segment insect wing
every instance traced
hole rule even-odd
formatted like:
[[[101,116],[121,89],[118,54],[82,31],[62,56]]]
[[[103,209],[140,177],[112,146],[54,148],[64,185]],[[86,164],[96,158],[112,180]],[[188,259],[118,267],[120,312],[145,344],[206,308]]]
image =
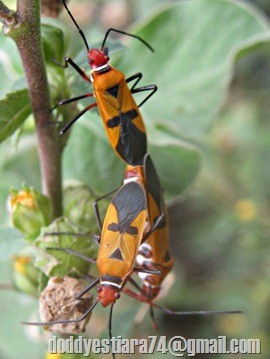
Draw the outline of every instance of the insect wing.
[[[100,114],[104,123],[107,135],[111,144],[118,156],[131,165],[142,165],[147,148],[146,131],[139,109],[133,98],[132,94],[125,81],[124,74],[113,68],[112,68],[106,73],[98,74],[94,74],[94,91]]]
[[[156,284],[160,284],[165,277],[172,268],[173,264],[173,261],[170,255],[169,246],[169,240],[168,219],[167,210],[164,202],[163,193],[156,170],[149,154],[146,154],[144,161],[144,167],[146,187],[148,207],[148,211],[150,226],[154,225],[156,219],[162,214],[165,214],[164,221],[156,228],[148,239],[147,242],[151,247],[153,254],[152,261],[157,264],[160,265],[161,275],[154,275]]]
[[[143,234],[146,217],[146,206],[147,204],[144,190],[142,186],[135,182],[131,182],[122,186],[115,195],[111,203],[108,208],[104,221],[99,250],[97,260],[97,264],[101,278],[106,278],[110,277],[118,278],[117,281],[120,287],[125,279],[133,269],[134,264],[137,252],[140,245]]]

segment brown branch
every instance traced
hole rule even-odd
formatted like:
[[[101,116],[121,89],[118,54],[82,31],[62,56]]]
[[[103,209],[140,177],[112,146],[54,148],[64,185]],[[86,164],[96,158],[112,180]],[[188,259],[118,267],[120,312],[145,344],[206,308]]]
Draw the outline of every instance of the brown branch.
[[[8,8],[6,6],[1,0],[0,2],[0,21],[5,25],[10,26],[14,24],[16,17],[16,13]]]
[[[10,26],[6,23],[4,27],[5,34],[13,38],[16,43],[20,53],[27,81],[33,113],[35,118],[38,142],[38,147],[42,177],[43,181],[43,190],[50,198],[52,206],[52,218],[56,218],[62,214],[62,189],[61,166],[61,157],[62,151],[61,140],[57,133],[55,126],[51,125],[52,121],[50,111],[50,105],[49,90],[45,67],[43,50],[41,41],[40,22],[40,7],[39,0],[17,0],[17,11],[15,24],[9,21]],[[13,13],[13,20],[15,16]]]

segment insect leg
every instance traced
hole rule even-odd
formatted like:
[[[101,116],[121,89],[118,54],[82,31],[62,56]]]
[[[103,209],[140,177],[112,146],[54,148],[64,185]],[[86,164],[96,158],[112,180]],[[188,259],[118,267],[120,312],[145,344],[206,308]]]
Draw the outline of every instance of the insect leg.
[[[73,60],[69,57],[65,57],[65,64],[63,65],[54,60],[52,60],[54,63],[63,68],[67,68],[69,63],[73,68],[74,68],[85,81],[90,82],[91,82],[90,78],[89,77]]]
[[[91,235],[82,233],[66,232],[47,232],[43,234],[43,237],[50,236],[58,236],[62,235],[73,236],[85,238],[91,238],[95,239],[94,236],[95,235]]]
[[[150,229],[144,236],[141,243],[144,243],[157,228],[163,223],[165,218],[165,214],[163,212],[155,221],[153,225]]]
[[[48,247],[47,246],[46,251],[50,250],[49,251],[53,250],[65,252],[65,253],[74,255],[75,256],[85,260],[86,261],[91,263],[95,263],[96,262],[95,260],[84,255],[80,253],[69,248],[53,247]]]
[[[127,83],[131,81],[136,80],[132,87],[131,88],[131,92],[132,94],[141,92],[146,91],[151,91],[147,97],[138,105],[138,107],[142,106],[157,90],[159,88],[155,85],[149,85],[136,88],[137,83],[138,84],[142,77],[143,76],[142,73],[137,73],[126,79],[126,81]]]
[[[75,102],[75,101],[86,98],[94,96],[94,94],[92,93],[87,93],[89,94],[84,94],[79,96],[67,99],[60,100],[57,104],[50,109],[51,112],[57,108],[57,107],[68,104],[69,103]]]
[[[154,263],[150,262],[152,266],[156,268],[156,270],[152,269],[148,269],[143,267],[134,267],[133,270],[135,272],[139,272],[148,274],[159,275],[161,274],[160,270],[158,269],[158,265]]]
[[[154,329],[157,330],[158,328],[158,327],[157,323],[155,319],[153,306],[150,305],[149,310],[150,308],[150,315]]]
[[[93,104],[92,104],[83,109],[77,116],[62,128],[59,133],[61,134],[59,135],[63,135],[77,120],[85,113],[92,108],[97,106],[97,104],[95,103]]]
[[[146,295],[144,291],[143,290],[132,277],[129,277],[128,280],[138,291],[145,295]],[[132,292],[127,289],[124,289],[124,291],[127,295],[129,291],[130,292]],[[135,292],[134,295],[136,295]]]
[[[76,299],[80,299],[85,294],[98,284],[100,280],[99,279],[98,277],[97,279],[96,279],[86,287],[82,290],[80,291],[76,297]]]
[[[88,315],[94,308],[97,304],[99,300],[100,299],[96,299],[96,300],[94,303],[80,318],[72,320],[63,320],[47,322],[20,322],[21,324],[28,325],[33,325],[40,326],[57,324],[61,324],[76,323],[84,320]]]
[[[103,199],[111,195],[117,191],[118,189],[118,188],[104,195],[99,197],[94,201],[93,206],[94,212],[96,219],[96,221],[99,227],[100,231],[101,234],[102,230],[102,223],[99,209],[98,202]]]

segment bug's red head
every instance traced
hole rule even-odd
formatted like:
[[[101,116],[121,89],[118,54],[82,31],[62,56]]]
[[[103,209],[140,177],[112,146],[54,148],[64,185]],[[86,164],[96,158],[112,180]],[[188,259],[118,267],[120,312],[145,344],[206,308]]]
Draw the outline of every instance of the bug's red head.
[[[116,300],[120,298],[119,289],[113,287],[100,285],[97,289],[98,294],[97,296],[103,307],[107,307],[108,305],[113,304],[117,301]]]
[[[91,69],[95,69],[101,66],[107,65],[109,60],[109,57],[106,50],[102,51],[96,48],[94,48],[89,50],[87,55],[89,64],[91,68]]]

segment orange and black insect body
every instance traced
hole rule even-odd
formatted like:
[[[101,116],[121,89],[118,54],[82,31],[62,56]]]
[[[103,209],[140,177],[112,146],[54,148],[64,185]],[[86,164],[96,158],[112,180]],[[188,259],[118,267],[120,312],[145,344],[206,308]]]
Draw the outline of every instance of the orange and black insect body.
[[[169,245],[169,230],[168,215],[163,196],[163,191],[160,184],[158,176],[150,156],[147,156],[145,160],[144,170],[145,174],[146,190],[148,205],[149,224],[152,226],[156,219],[162,215],[164,215],[164,219],[147,240],[147,242],[143,243],[139,249],[137,257],[137,262],[144,267],[151,269],[153,265],[157,266],[160,272],[160,275],[152,274],[147,275],[143,273],[138,275],[143,279],[143,291],[149,299],[150,301],[154,299],[160,291],[162,283],[167,275],[171,270],[173,266],[173,260],[171,257]]]
[[[100,50],[95,48],[90,49],[85,36],[73,16],[70,12],[64,0],[61,0],[73,22],[79,31],[87,50],[87,57],[91,70],[91,76],[89,77],[70,57],[66,57],[64,67],[67,67],[69,63],[79,74],[86,81],[93,84],[93,92],[65,100],[60,101],[52,109],[52,110],[59,106],[88,97],[95,97],[96,102],[89,105],[85,108],[70,122],[61,129],[60,134],[62,134],[76,121],[86,112],[92,108],[97,106],[104,124],[107,135],[112,146],[117,155],[130,165],[142,165],[144,156],[147,151],[147,141],[145,128],[143,120],[138,108],[151,97],[157,89],[157,85],[151,85],[135,88],[142,77],[142,73],[137,73],[126,79],[124,74],[113,67],[109,63],[108,49],[105,45],[107,38],[111,32],[115,32],[136,38],[153,51],[152,47],[139,37],[122,31],[110,28],[106,33]],[[143,91],[151,91],[139,105],[137,105],[132,95]],[[130,89],[127,84],[131,81],[135,81]]]
[[[104,307],[114,303],[119,297],[119,293],[133,269],[137,253],[143,237],[147,211],[147,203],[143,186],[136,182],[131,182],[124,185],[117,191],[108,208],[103,224],[100,240],[100,244],[96,262],[100,276],[100,285],[98,289],[98,299]]]
[[[130,181],[132,177],[137,178],[141,181],[143,181],[147,198],[147,206],[148,210],[147,217],[147,227],[152,227],[156,220],[158,218],[162,217],[163,219],[146,241],[140,245],[136,258],[137,264],[142,271],[138,270],[138,275],[143,281],[143,286],[139,293],[133,295],[137,299],[142,301],[151,303],[157,296],[161,288],[162,283],[167,275],[171,270],[173,266],[173,261],[170,254],[169,243],[168,216],[163,197],[163,193],[156,170],[149,154],[145,156],[143,168],[127,166],[125,177]],[[152,273],[145,273],[142,269],[147,269],[154,272]],[[154,273],[158,268],[159,274]]]

